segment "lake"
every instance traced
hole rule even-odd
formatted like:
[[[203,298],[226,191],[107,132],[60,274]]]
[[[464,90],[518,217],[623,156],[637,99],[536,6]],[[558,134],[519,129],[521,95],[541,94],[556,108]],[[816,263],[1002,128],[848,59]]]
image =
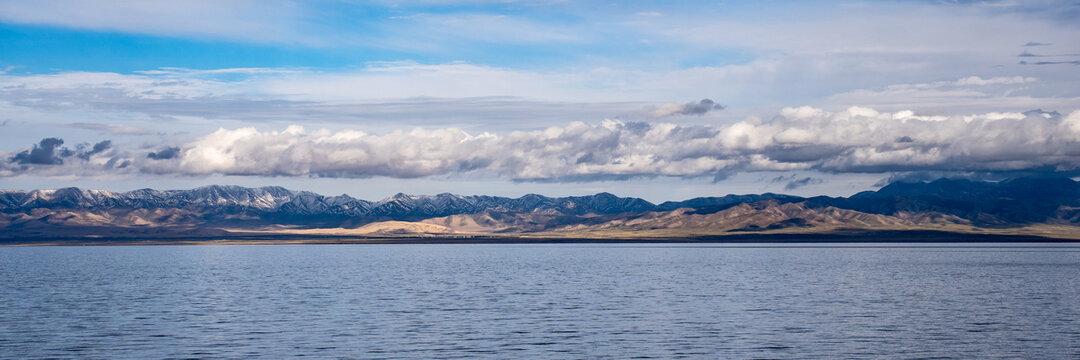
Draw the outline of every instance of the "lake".
[[[1080,358],[1080,244],[551,244],[445,245],[397,245],[0,247],[0,357],[5,358],[356,358],[825,358]]]

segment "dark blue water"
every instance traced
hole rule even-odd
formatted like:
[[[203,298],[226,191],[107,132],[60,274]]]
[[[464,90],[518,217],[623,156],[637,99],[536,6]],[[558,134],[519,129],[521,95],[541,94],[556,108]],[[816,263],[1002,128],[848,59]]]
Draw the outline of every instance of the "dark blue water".
[[[634,358],[1080,358],[1080,246],[1054,244],[1032,245],[838,246],[791,246],[627,245],[555,244],[547,245],[349,245],[63,247],[0,248],[0,358],[280,358],[304,356],[318,358]]]

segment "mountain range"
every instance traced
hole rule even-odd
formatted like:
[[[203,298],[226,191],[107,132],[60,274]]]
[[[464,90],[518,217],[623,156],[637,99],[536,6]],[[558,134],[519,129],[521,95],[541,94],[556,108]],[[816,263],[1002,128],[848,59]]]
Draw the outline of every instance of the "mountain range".
[[[207,239],[317,237],[344,238],[468,238],[589,239],[697,239],[751,234],[779,236],[802,234],[841,234],[862,231],[931,231],[953,234],[990,234],[1080,239],[1080,183],[1066,178],[1020,178],[996,182],[944,179],[927,182],[895,182],[875,191],[862,192],[849,197],[802,197],[772,193],[699,198],[654,204],[639,198],[619,197],[609,193],[557,198],[531,194],[516,198],[489,196],[465,196],[446,193],[431,196],[398,194],[379,201],[368,201],[344,195],[328,196],[276,187],[207,186],[189,190],[137,190],[124,193],[74,188],[26,191],[0,190],[0,238],[7,243],[51,239]]]

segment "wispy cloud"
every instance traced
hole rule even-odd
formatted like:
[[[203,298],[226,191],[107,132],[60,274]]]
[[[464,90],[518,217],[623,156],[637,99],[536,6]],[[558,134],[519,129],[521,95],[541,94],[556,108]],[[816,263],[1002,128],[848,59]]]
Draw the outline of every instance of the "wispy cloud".
[[[147,135],[153,133],[151,132],[137,127],[126,125],[92,123],[72,123],[67,126],[74,128],[84,129],[117,135]]]
[[[1022,61],[1018,62],[1022,65],[1080,65],[1080,60],[1073,60],[1069,61],[1040,61],[1034,62]]]
[[[784,190],[792,190],[800,188],[808,185],[815,184],[819,184],[823,182],[823,180],[819,178],[806,177],[797,179],[791,181],[785,184]]]
[[[986,78],[986,79],[976,76],[972,76],[963,78],[951,83],[937,83],[929,84],[930,87],[938,87],[944,85],[967,86],[1005,85],[1021,84],[1037,82],[1038,79],[1031,77],[1016,76],[1008,77],[1000,77]]]
[[[837,104],[854,104],[892,111],[911,109],[924,115],[944,116],[950,113],[965,112],[1015,111],[1017,109],[1043,108],[1048,109],[1062,109],[1075,107],[1080,100],[1080,96],[1068,97],[1060,97],[1061,93],[1047,93],[1047,81],[1029,76],[1002,76],[990,77],[968,76],[954,80],[920,83],[894,84],[879,88],[853,90],[833,95],[828,98],[828,103]]]
[[[395,18],[396,22],[404,22],[404,24],[394,24],[403,27],[402,31],[412,36],[413,40],[434,39],[442,41],[469,40],[496,43],[537,43],[560,42],[581,42],[588,33],[570,28],[564,24],[560,25],[540,22],[525,18],[501,14],[475,13],[456,13],[452,14],[419,14]]]
[[[810,185],[823,183],[825,181],[821,178],[809,177],[799,177],[799,174],[795,173],[785,176],[784,175],[778,176],[768,181],[773,184],[780,183],[784,183],[784,190],[793,190]]]

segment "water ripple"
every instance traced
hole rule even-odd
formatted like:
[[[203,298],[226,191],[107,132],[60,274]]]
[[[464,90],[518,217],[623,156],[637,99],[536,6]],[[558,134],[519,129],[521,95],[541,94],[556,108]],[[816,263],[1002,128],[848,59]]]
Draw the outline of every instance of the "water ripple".
[[[201,246],[0,248],[0,358],[370,358],[534,358],[538,359],[607,358],[904,358],[919,359],[989,358],[1076,358],[1080,353],[1080,285],[1080,248],[1067,245],[957,245],[750,246],[553,244],[549,245]]]

